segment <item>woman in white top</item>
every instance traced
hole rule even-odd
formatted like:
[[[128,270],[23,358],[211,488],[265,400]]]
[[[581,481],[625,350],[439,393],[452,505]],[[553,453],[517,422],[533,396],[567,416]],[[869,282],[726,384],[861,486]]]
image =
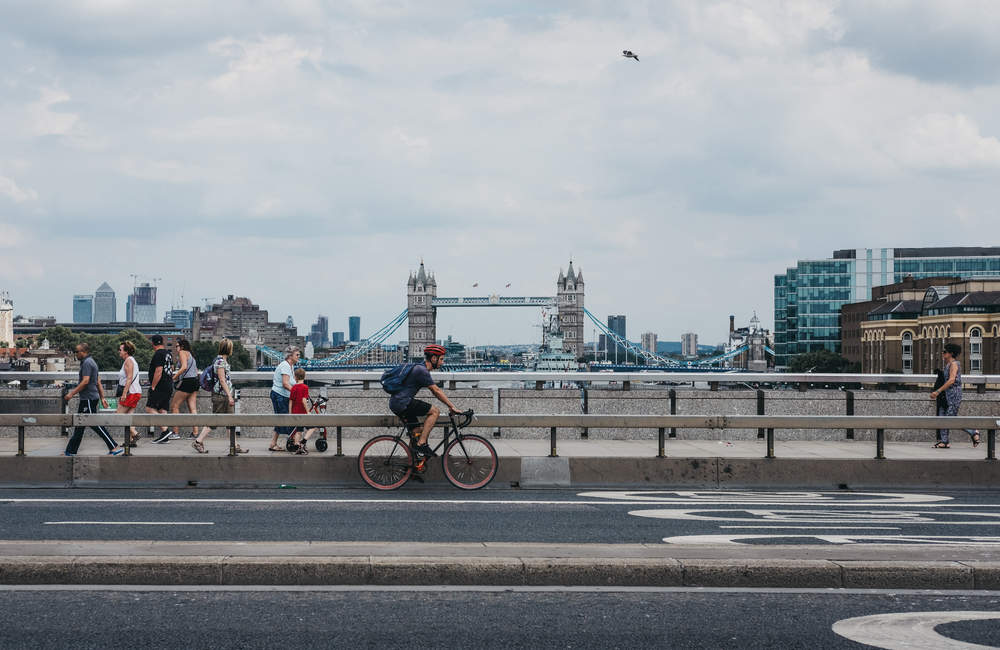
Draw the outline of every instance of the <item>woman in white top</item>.
[[[139,369],[138,364],[134,357],[135,345],[127,340],[119,345],[119,356],[122,360],[123,364],[119,372],[118,382],[120,391],[116,413],[130,413],[134,412],[140,400],[142,391],[139,380]],[[135,427],[130,427],[130,446],[136,446],[139,437]]]

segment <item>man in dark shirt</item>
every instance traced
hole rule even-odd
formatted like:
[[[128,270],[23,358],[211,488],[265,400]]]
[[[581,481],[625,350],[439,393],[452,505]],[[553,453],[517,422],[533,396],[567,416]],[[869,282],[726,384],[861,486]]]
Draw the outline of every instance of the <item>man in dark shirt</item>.
[[[64,399],[68,402],[76,395],[80,396],[78,413],[97,413],[100,406],[109,407],[100,382],[98,366],[93,358],[89,356],[90,349],[88,343],[81,343],[76,346],[75,352],[77,357],[81,362],[78,385],[66,394]],[[109,455],[118,455],[124,451],[115,441],[107,430],[102,425],[90,427],[102,438],[109,449]],[[81,427],[74,428],[74,433],[68,442],[64,455],[69,456],[76,456],[86,427]]]
[[[416,450],[426,456],[435,456],[427,441],[440,414],[438,407],[414,398],[416,394],[422,388],[428,388],[434,396],[448,407],[451,413],[460,413],[458,409],[432,380],[430,371],[440,368],[447,350],[440,345],[432,344],[425,347],[425,363],[414,365],[403,381],[403,388],[390,397],[389,409],[403,420],[417,440]],[[418,419],[423,416],[427,416],[422,426]]]
[[[165,349],[162,335],[156,334],[151,337],[154,352],[148,368],[148,377],[150,388],[147,399],[146,412],[152,414],[164,414],[168,412],[170,402],[173,392],[173,388],[171,380],[171,370],[172,358],[170,352]],[[161,425],[160,434],[154,442],[166,442],[171,437],[167,427]]]

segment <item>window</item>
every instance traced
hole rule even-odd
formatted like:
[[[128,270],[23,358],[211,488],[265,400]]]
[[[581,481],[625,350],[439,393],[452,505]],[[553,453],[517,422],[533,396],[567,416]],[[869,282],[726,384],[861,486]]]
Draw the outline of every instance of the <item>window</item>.
[[[982,329],[975,327],[969,331],[969,353],[970,373],[982,373]]]
[[[912,373],[913,351],[913,335],[908,331],[903,333],[902,338],[902,364],[904,373]]]

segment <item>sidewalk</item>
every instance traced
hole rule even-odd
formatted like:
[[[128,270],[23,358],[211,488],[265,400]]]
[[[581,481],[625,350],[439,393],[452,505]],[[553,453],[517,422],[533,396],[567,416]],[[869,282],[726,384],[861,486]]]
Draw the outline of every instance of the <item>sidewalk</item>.
[[[665,458],[657,458],[657,441],[559,440],[556,457],[550,457],[548,440],[493,440],[499,456],[499,469],[490,487],[621,487],[772,488],[912,488],[993,489],[1000,484],[1000,463],[986,460],[985,443],[974,449],[966,440],[955,444],[949,450],[933,449],[931,443],[887,442],[884,460],[874,460],[875,444],[871,441],[777,441],[774,459],[766,459],[764,441],[666,440]],[[196,454],[188,438],[157,445],[145,436],[130,456],[110,456],[96,436],[87,435],[77,457],[64,457],[65,438],[39,438],[26,441],[26,457],[16,457],[16,440],[0,438],[0,487],[182,487],[186,486],[271,487],[281,484],[336,487],[361,485],[356,456],[364,440],[344,439],[344,455],[337,457],[333,438],[327,451],[303,455],[268,451],[269,438],[239,438],[239,444],[250,452],[229,458],[229,438],[219,435],[206,441],[209,454]],[[430,484],[445,482],[439,461],[430,462],[424,478]]]
[[[656,440],[583,440],[577,439],[557,439],[557,454],[562,457],[583,458],[647,458],[657,456],[658,444]],[[681,440],[667,438],[665,445],[666,456],[673,458],[762,458],[766,452],[764,440]],[[779,441],[775,442],[775,455],[779,458],[822,459],[872,459],[875,455],[875,441],[866,440],[818,441]],[[965,433],[954,438],[950,449],[933,449],[933,438],[925,442],[886,442],[885,454],[888,459],[917,460],[983,460],[986,455],[985,434],[981,446],[973,448]],[[501,439],[489,438],[501,458],[530,457],[547,457],[551,451],[548,439]],[[138,447],[130,451],[137,456],[202,456],[193,450],[190,437],[155,445],[148,436],[143,436]],[[31,457],[62,456],[67,437],[26,439],[26,454]],[[291,456],[285,452],[268,452],[269,438],[237,437],[238,443],[252,454],[270,457]],[[226,456],[229,450],[229,436],[219,433],[206,439],[207,456]],[[102,456],[108,451],[95,435],[88,433],[84,437],[79,456]],[[365,440],[356,438],[343,439],[343,453],[348,456],[356,456]],[[0,438],[0,456],[15,455],[17,448],[17,438]],[[331,435],[327,452],[317,452],[311,441],[308,457],[336,455],[336,440]],[[121,431],[112,434],[122,443]]]
[[[961,545],[905,546],[893,545],[725,547],[654,544],[425,543],[387,542],[184,542],[0,541],[0,584],[269,585],[560,585],[830,588],[937,589],[1000,590],[1000,564],[992,550]]]

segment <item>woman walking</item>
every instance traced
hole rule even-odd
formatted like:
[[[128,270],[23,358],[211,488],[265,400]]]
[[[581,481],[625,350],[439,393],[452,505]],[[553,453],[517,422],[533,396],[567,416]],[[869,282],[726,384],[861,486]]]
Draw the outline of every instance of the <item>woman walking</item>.
[[[270,395],[274,414],[289,414],[291,389],[295,382],[293,378],[294,366],[301,356],[298,346],[288,346],[285,351],[285,359],[276,368],[273,377]],[[278,444],[278,435],[290,435],[293,427],[275,427],[269,449],[271,451],[284,451],[284,447]]]
[[[135,345],[130,341],[126,340],[119,345],[119,356],[122,360],[123,364],[119,372],[118,385],[118,405],[115,413],[131,413],[135,411],[142,394],[139,378],[139,369],[138,364],[134,357]],[[129,427],[129,441],[131,446],[137,446],[139,439],[138,431],[133,427]]]
[[[234,413],[235,400],[230,372],[231,368],[228,360],[233,350],[233,341],[224,338],[219,344],[217,357],[213,362],[213,370],[215,378],[212,393],[212,414],[230,414]],[[192,445],[198,453],[207,453],[203,442],[213,427],[205,426],[193,442]],[[236,445],[236,453],[246,453],[249,452]]]
[[[962,389],[961,368],[957,358],[961,352],[961,347],[953,343],[949,343],[944,346],[942,356],[945,366],[944,371],[946,379],[943,385],[930,393],[930,397],[936,401],[942,393],[946,400],[946,405],[937,404],[937,416],[957,416],[962,397]],[[945,449],[949,447],[949,429],[941,429],[939,433],[940,439],[933,447]],[[980,444],[980,436],[978,430],[964,430],[969,433],[974,447]]]
[[[179,353],[178,369],[173,376],[175,392],[171,402],[171,413],[180,413],[180,406],[182,402],[186,403],[191,414],[195,414],[197,410],[197,393],[199,389],[198,372],[197,365],[188,340],[182,338],[177,341],[177,345]],[[195,425],[192,432],[192,437],[197,437],[199,431]],[[173,427],[174,434],[179,436],[179,427]]]

